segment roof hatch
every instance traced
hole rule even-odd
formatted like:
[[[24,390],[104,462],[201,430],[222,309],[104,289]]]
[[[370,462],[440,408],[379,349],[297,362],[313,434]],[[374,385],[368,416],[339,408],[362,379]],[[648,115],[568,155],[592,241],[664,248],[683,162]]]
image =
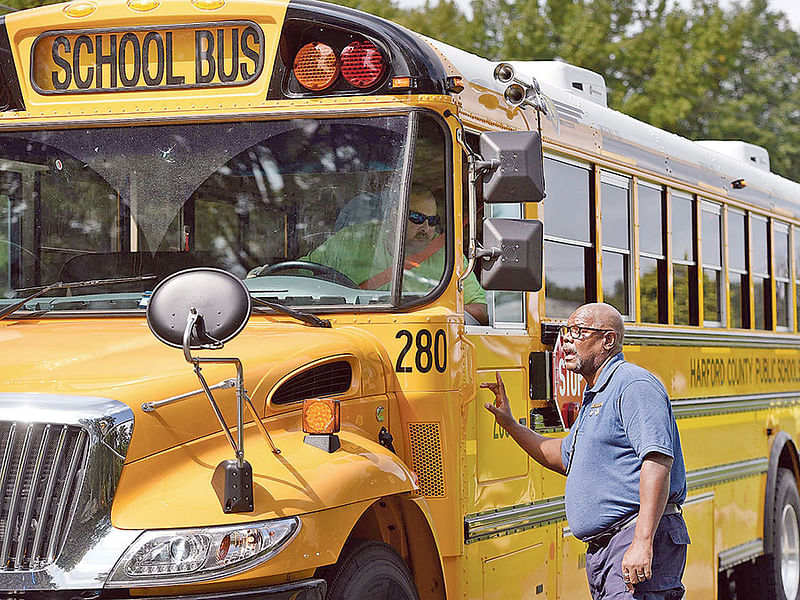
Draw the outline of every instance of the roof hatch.
[[[538,80],[559,88],[604,107],[607,107],[607,90],[604,77],[592,71],[566,63],[557,61],[516,61],[510,63],[518,73],[534,77]]]
[[[763,171],[770,172],[770,159],[767,149],[753,144],[742,141],[701,140],[696,142],[700,146],[754,166]]]

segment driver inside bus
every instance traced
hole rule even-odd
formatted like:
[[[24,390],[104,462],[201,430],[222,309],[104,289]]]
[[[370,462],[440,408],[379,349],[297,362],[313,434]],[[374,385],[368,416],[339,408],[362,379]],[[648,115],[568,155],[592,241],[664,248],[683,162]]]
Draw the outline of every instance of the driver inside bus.
[[[351,224],[338,231],[317,248],[300,259],[329,266],[346,275],[360,288],[373,290],[390,289],[394,251],[392,236],[387,234],[386,222],[374,222]],[[405,242],[405,264],[403,282],[403,293],[428,293],[439,283],[445,270],[444,235],[437,235],[437,226],[440,221],[436,200],[429,189],[421,186],[413,186],[411,192]],[[463,285],[465,311],[481,325],[488,325],[488,315],[485,292],[478,283],[474,273],[470,273]]]

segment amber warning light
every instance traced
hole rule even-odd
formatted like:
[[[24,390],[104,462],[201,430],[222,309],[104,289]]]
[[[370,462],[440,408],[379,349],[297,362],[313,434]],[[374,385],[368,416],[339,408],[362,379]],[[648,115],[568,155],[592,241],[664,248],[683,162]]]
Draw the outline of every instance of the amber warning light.
[[[309,434],[304,437],[304,442],[329,452],[333,452],[340,447],[340,442],[336,434],[340,428],[340,406],[339,401],[326,398],[316,398],[303,400],[302,419],[302,426],[304,433]]]
[[[318,41],[308,43],[301,47],[294,59],[293,71],[298,83],[307,90],[316,92],[331,89],[339,80],[339,75],[351,88],[364,89],[372,87],[382,79],[387,70],[387,64],[383,54],[375,44],[367,40],[352,42],[338,53],[332,46]]]
[[[294,66],[294,73],[299,83],[308,90],[317,91],[326,89],[334,83],[339,73],[339,62],[334,50],[328,45],[317,42],[313,42],[303,46],[295,57]]]

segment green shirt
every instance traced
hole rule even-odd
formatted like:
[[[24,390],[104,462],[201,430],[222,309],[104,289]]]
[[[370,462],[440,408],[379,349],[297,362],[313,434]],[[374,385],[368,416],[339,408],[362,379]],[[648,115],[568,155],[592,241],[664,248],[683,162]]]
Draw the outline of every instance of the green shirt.
[[[330,266],[346,275],[359,285],[392,267],[393,263],[393,255],[387,250],[386,236],[383,223],[359,223],[340,230],[333,235],[317,248],[301,259]],[[442,247],[416,267],[404,271],[403,286],[403,293],[428,293],[440,282],[445,269],[445,253]],[[486,294],[479,284],[474,274],[470,274],[464,282],[464,300],[466,304],[486,303]],[[391,282],[389,277],[388,281],[374,288],[388,291]]]

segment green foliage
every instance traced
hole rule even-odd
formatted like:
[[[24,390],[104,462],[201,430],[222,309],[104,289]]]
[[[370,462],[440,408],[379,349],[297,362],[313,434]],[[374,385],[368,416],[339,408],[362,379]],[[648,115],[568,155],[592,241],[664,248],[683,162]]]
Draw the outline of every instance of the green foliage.
[[[773,172],[798,181],[800,172],[800,35],[790,28],[784,15],[769,10],[765,0],[749,0],[726,9],[716,0],[694,0],[689,8],[667,0],[471,0],[471,14],[465,14],[453,0],[427,0],[421,8],[402,8],[397,0],[339,0],[344,3],[394,20],[415,30],[493,60],[562,60],[603,74],[607,82],[610,106],[634,117],[690,139],[739,139],[766,147],[770,153]]]
[[[0,14],[11,12],[18,10],[53,4],[54,4],[64,1],[62,0],[4,0],[0,5]]]
[[[691,139],[740,139],[768,148],[774,172],[796,180],[800,179],[800,38],[782,14],[770,11],[765,0],[745,0],[723,9],[717,0],[694,0],[688,8],[670,0],[471,0],[469,15],[453,0],[426,0],[422,6],[406,7],[398,0],[336,0],[340,3],[392,20],[418,32],[494,60],[563,60],[603,74],[608,85],[610,106],[629,115]],[[4,0],[7,7],[20,8],[49,4],[50,0]]]

